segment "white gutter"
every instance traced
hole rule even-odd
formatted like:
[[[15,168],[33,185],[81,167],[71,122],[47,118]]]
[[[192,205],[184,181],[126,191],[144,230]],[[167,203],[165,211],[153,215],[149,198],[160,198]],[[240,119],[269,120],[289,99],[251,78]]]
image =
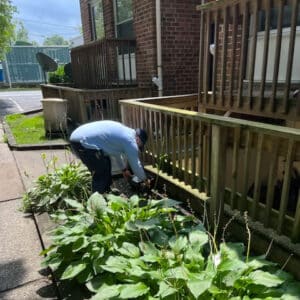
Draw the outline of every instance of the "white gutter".
[[[156,30],[157,50],[157,77],[155,77],[151,80],[157,85],[158,89],[158,96],[163,96],[163,82],[162,63],[162,54],[161,35],[161,2],[160,0],[156,0]]]

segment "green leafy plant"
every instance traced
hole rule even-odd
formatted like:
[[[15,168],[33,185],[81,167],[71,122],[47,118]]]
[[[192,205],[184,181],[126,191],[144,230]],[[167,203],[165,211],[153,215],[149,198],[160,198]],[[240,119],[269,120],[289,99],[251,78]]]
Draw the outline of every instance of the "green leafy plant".
[[[49,82],[52,83],[67,83],[71,82],[71,78],[65,73],[65,70],[63,65],[60,65],[55,72],[50,72],[49,75]]]
[[[41,254],[47,254],[43,265],[51,267],[62,280],[76,280],[87,287],[94,295],[92,299],[228,299],[296,299],[300,293],[300,285],[288,274],[276,268],[275,264],[266,260],[264,256],[256,257],[249,257],[244,245],[239,243],[222,243],[218,246],[206,232],[204,227],[192,216],[181,215],[177,209],[178,202],[168,199],[146,201],[135,196],[129,199],[109,194],[105,197],[96,193],[91,196],[85,204],[73,200],[64,199],[70,209],[58,211],[52,216],[61,223],[52,233],[53,244]]]
[[[75,201],[83,202],[87,200],[91,194],[91,179],[90,172],[81,163],[73,162],[64,165],[58,168],[55,163],[56,163],[57,158],[53,158],[48,165],[46,163],[47,173],[38,177],[38,178],[34,183],[33,187],[26,192],[23,197],[23,211],[28,212],[28,211],[41,212],[52,212],[58,209],[68,208],[68,202],[62,200],[66,198],[71,198]]]

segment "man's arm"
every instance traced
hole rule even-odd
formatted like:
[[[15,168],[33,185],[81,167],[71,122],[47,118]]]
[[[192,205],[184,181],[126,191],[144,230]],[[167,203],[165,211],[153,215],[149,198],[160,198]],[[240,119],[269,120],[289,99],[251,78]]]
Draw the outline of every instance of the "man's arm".
[[[133,172],[139,179],[143,181],[147,179],[144,169],[140,160],[138,150],[131,145],[124,150],[125,151],[127,158],[129,164]]]

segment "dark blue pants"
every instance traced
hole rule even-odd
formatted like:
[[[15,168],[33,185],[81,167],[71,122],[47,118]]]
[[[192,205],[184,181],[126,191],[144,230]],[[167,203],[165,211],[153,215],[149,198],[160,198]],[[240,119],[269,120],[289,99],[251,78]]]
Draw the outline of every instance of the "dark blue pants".
[[[92,175],[92,191],[101,193],[109,192],[112,183],[111,168],[111,161],[109,156],[104,155],[102,151],[84,148],[80,143],[75,142],[71,142],[71,146],[76,155],[77,155],[90,171]]]

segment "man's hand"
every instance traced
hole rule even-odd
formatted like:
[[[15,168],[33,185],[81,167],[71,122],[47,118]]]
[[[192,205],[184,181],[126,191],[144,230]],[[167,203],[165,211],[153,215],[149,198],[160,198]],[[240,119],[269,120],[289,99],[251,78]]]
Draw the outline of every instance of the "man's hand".
[[[124,169],[122,170],[123,176],[128,182],[132,177],[133,176],[130,171],[126,168],[127,169]]]

